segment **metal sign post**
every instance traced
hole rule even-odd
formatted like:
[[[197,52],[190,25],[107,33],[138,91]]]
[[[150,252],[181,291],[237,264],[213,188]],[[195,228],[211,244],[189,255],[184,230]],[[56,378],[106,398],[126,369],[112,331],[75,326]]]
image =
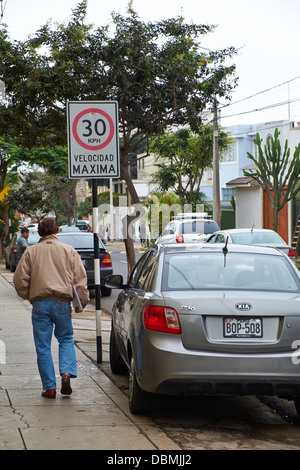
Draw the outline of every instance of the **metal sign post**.
[[[96,331],[97,363],[102,363],[102,339],[101,316],[101,281],[98,224],[97,179],[119,177],[120,173],[119,143],[118,134],[118,103],[114,101],[108,101],[100,102],[96,101],[88,102],[77,101],[73,102],[68,102],[67,110],[68,128],[68,152],[69,174],[69,179],[92,179],[93,220],[94,252],[95,305],[96,315]]]

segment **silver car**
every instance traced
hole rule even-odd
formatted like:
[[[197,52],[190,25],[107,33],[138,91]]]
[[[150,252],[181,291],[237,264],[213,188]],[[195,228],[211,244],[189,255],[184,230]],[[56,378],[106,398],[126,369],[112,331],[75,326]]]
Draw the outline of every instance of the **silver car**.
[[[194,244],[158,245],[151,248],[140,258],[127,283],[123,284],[122,275],[108,276],[105,281],[106,287],[122,289],[113,308],[110,348],[110,361],[112,372],[119,374],[129,370],[129,405],[132,413],[142,413],[146,411],[154,394],[199,395],[213,394],[276,395],[294,400],[300,413],[300,315],[300,277],[297,269],[281,251],[271,248],[246,245]]]

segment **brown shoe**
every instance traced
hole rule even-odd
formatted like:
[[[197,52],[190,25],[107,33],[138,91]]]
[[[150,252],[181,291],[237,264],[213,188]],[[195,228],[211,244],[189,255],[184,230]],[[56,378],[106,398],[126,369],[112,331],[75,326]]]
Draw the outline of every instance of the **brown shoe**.
[[[66,373],[65,373],[63,374],[62,375],[62,382],[61,391],[60,389],[61,394],[66,395],[71,395],[72,391],[72,389],[70,383],[70,375]]]
[[[46,398],[55,399],[56,397],[56,390],[54,389],[49,389],[47,390],[42,392],[41,396]]]

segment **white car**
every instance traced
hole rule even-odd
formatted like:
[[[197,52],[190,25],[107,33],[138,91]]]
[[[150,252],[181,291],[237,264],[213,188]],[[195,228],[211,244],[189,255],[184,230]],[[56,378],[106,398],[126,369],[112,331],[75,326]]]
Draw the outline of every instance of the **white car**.
[[[278,233],[272,230],[268,229],[258,229],[242,228],[240,229],[235,229],[221,230],[216,232],[209,237],[206,241],[208,243],[227,243],[233,243],[240,244],[253,245],[266,246],[276,248],[284,252],[291,260],[295,261],[295,252],[291,246],[287,245],[285,241],[280,237]]]
[[[187,218],[180,220],[174,220],[169,222],[166,226],[161,235],[157,241],[158,244],[175,243],[179,243],[204,242],[208,237],[211,234],[220,229],[219,228],[216,222],[211,219],[205,218],[197,218],[185,219]]]

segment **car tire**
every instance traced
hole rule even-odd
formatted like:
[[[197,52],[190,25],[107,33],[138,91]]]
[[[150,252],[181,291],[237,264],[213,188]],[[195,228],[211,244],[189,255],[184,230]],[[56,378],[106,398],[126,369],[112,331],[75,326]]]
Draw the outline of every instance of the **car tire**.
[[[109,354],[111,371],[115,374],[123,375],[128,374],[128,369],[121,355],[120,354],[116,340],[113,324],[112,324],[111,328],[110,339],[110,347]]]
[[[105,297],[108,296],[112,295],[111,294],[112,289],[110,288],[104,287],[106,286],[101,286],[101,295]]]
[[[129,402],[129,406],[131,413],[136,414],[144,414],[149,408],[151,404],[152,398],[152,394],[144,391],[139,387],[136,376],[134,357],[132,355],[130,363],[129,380],[129,388],[128,392]]]

